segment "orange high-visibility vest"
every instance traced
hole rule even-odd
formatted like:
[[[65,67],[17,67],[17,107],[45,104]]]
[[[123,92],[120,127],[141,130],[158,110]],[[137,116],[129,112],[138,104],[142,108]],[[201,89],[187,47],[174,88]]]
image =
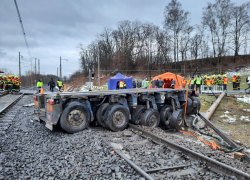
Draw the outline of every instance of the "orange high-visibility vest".
[[[119,87],[124,87],[124,82],[122,81],[120,81],[120,83]]]
[[[227,84],[228,82],[228,78],[226,77],[221,78],[223,79],[223,84]]]
[[[191,79],[189,79],[188,82],[189,86],[191,82]]]
[[[187,79],[183,79],[182,84],[182,86],[186,86],[187,81],[185,80]]]
[[[236,78],[238,77],[234,76],[232,78],[232,82],[236,82]]]
[[[211,81],[212,80],[208,79],[207,78],[206,83],[209,87],[211,85]]]

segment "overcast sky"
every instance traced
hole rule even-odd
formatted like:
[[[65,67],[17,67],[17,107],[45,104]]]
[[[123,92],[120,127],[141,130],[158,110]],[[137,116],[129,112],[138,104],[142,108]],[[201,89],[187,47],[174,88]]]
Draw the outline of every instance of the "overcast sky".
[[[57,69],[60,63],[60,56],[64,59],[68,59],[68,62],[62,61],[63,76],[68,76],[76,71],[80,69],[78,50],[77,46],[81,43],[87,45],[95,39],[96,34],[101,33],[104,27],[116,28],[117,22],[124,20],[139,20],[143,22],[152,22],[156,25],[162,27],[162,23],[164,19],[163,14],[165,7],[171,0],[41,0],[17,0],[18,5],[31,53],[31,57],[40,59],[41,69],[41,73],[50,74],[57,74]],[[7,68],[12,71],[15,75],[18,75],[18,51],[24,57],[22,60],[22,74],[31,68],[30,58],[25,43],[17,13],[14,0],[0,0],[0,68]],[[214,0],[179,0],[185,10],[191,12],[191,25],[200,24],[202,13],[202,8],[206,6],[207,2],[214,2]],[[245,2],[245,0],[231,0],[239,5]]]

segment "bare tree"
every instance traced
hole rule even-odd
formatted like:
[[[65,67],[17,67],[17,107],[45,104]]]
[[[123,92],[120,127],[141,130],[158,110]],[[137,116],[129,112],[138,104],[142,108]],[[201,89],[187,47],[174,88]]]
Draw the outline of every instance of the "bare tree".
[[[174,51],[174,57],[175,65],[177,61],[179,61],[178,55],[179,43],[179,36],[180,32],[184,30],[189,23],[188,15],[191,13],[183,10],[180,3],[176,0],[172,0],[165,8],[164,14],[165,18],[164,23],[164,27],[167,31],[169,30],[173,32]]]
[[[250,8],[250,2],[247,2],[243,4],[242,5],[233,7],[232,14],[232,32],[233,44],[234,55],[237,56],[239,55],[239,52],[241,45],[245,43],[245,39],[244,37],[248,32],[249,34],[250,20],[249,12]]]

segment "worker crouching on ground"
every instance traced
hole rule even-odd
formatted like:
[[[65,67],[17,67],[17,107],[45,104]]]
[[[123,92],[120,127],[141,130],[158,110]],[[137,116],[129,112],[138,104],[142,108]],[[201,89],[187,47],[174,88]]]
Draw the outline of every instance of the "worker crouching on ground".
[[[43,87],[43,83],[40,78],[39,81],[37,83],[38,93],[42,92],[41,91],[41,87]]]
[[[223,87],[223,91],[227,90],[228,79],[224,73],[222,80]]]
[[[240,90],[240,86],[241,80],[240,74],[237,74],[236,83],[236,90]]]
[[[54,83],[53,79],[52,77],[48,84],[49,87],[50,85],[50,91],[53,92],[53,88],[55,87],[55,81]]]

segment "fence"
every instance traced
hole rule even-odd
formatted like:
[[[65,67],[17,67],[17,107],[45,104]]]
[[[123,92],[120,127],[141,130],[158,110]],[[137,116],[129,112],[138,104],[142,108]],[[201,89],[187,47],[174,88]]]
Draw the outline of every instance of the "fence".
[[[218,93],[222,93],[223,91],[223,86],[221,85],[213,85],[209,86],[205,85],[201,85],[201,94],[205,94],[216,93],[217,94]]]

